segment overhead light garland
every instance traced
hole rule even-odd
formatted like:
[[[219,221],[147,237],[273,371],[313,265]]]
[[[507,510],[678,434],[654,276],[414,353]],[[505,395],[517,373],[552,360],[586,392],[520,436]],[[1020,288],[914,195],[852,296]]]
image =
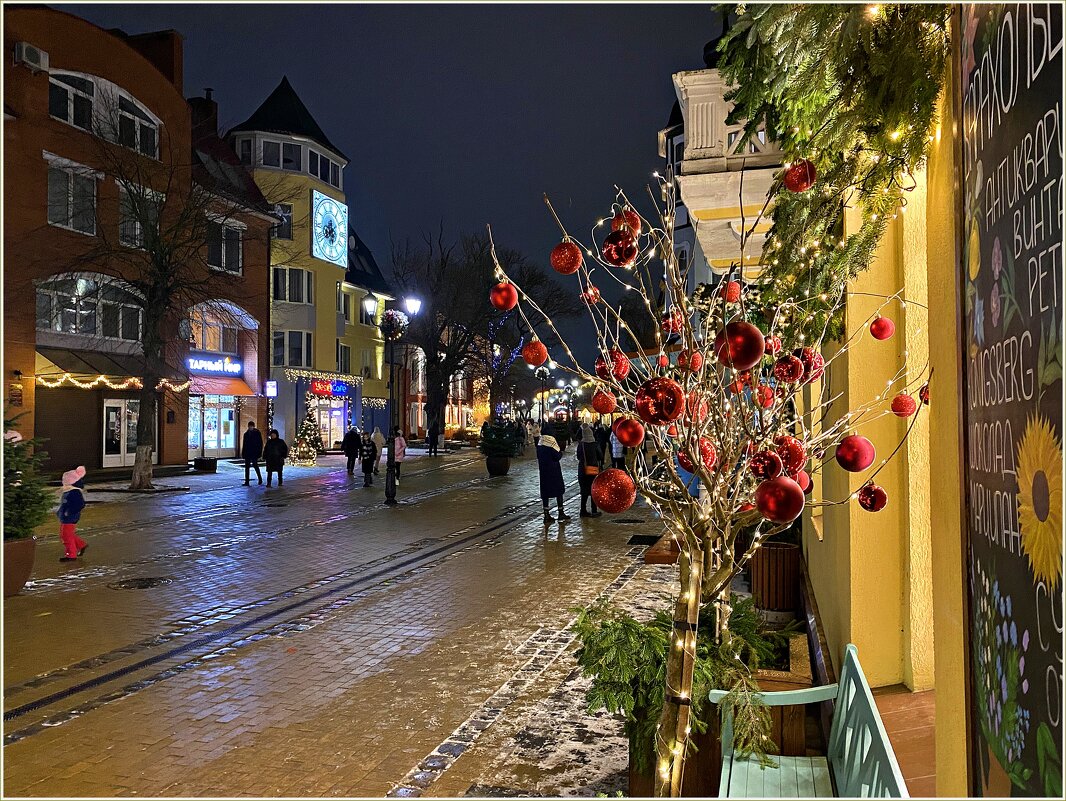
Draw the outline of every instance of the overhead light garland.
[[[387,401],[383,398],[376,398],[364,397],[362,400],[362,404],[363,408],[378,409],[386,409]]]
[[[335,372],[290,368],[286,368],[284,372],[286,380],[293,381],[300,379],[316,379],[338,381],[353,386],[360,386],[363,382],[363,377],[350,374],[344,374]]]
[[[140,389],[144,386],[140,378],[131,377],[118,381],[114,381],[107,376],[101,375],[89,380],[80,380],[70,373],[64,373],[52,381],[47,376],[37,376],[35,380],[37,384],[47,388],[59,388],[67,385],[82,389],[90,390],[105,386],[109,389],[116,391],[125,391],[133,389]],[[156,385],[156,391],[169,390],[173,392],[185,392],[191,385],[191,379],[179,383],[163,378]]]

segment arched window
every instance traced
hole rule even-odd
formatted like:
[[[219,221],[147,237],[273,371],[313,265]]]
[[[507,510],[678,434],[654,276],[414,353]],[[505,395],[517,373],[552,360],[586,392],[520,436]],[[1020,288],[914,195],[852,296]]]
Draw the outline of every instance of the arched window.
[[[132,342],[141,342],[142,312],[139,298],[119,281],[98,275],[66,275],[38,283],[36,290],[36,326],[38,330]]]

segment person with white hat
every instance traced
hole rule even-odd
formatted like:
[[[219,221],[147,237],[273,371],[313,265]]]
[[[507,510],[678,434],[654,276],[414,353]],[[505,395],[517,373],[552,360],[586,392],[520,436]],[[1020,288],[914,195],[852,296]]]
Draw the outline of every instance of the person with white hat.
[[[84,477],[87,471],[83,465],[62,474],[63,483],[61,501],[57,513],[60,525],[60,533],[65,553],[58,561],[65,562],[74,561],[84,553],[88,546],[76,533],[76,527],[85,504]]]

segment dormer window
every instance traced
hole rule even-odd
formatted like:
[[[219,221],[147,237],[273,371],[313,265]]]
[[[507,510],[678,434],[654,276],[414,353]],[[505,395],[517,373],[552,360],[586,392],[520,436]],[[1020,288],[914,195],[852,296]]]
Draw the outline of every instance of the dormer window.
[[[49,88],[49,115],[87,131],[92,131],[93,104],[95,93],[95,86],[91,80],[73,75],[53,73],[50,77]]]
[[[116,84],[99,77],[70,73],[52,72],[49,76],[49,116],[86,131],[98,133],[106,139],[154,159],[158,157],[158,146],[160,121]]]
[[[118,101],[118,142],[124,146],[132,149],[152,158],[157,157],[157,127],[151,116],[136,103],[127,97],[119,96]]]

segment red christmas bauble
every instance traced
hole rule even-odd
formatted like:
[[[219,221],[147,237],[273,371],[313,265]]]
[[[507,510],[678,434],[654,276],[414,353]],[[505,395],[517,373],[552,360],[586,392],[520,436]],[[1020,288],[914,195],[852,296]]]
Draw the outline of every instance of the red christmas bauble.
[[[742,288],[740,282],[736,281],[730,281],[725,284],[724,291],[724,298],[726,302],[733,303],[739,302]]]
[[[859,472],[869,468],[875,459],[876,453],[874,446],[870,440],[860,435],[849,435],[842,440],[836,449],[836,460],[842,468],[850,472]]]
[[[806,449],[802,441],[790,435],[780,435],[774,438],[774,445],[777,453],[781,456],[785,472],[789,474],[796,474],[807,461],[807,454]]]
[[[901,392],[894,397],[891,403],[891,410],[897,417],[906,418],[912,416],[917,410],[917,403],[911,395]]]
[[[669,357],[665,354],[660,354],[658,358],[658,366],[661,368],[668,368],[670,364]]]
[[[629,358],[621,351],[613,348],[608,354],[609,360],[599,356],[595,363],[595,371],[598,377],[604,380],[615,379],[622,382],[629,374],[631,366]]]
[[[601,300],[601,293],[596,286],[589,284],[587,289],[583,292],[581,294],[582,299],[589,305],[593,305],[597,303]]]
[[[540,340],[534,339],[524,345],[522,349],[522,356],[525,362],[536,367],[544,364],[548,358],[548,352],[546,347]]]
[[[716,450],[712,442],[707,437],[699,437],[698,446],[701,460],[708,471],[712,471],[717,460],[717,455]],[[694,466],[686,450],[683,448],[678,453],[678,462],[688,472],[694,472]]]
[[[518,299],[518,294],[513,285],[508,282],[500,282],[495,285],[490,292],[490,303],[497,309],[501,311],[509,311],[517,305]]]
[[[919,398],[924,405],[929,405],[930,392],[928,382],[919,389]]]
[[[734,321],[727,324],[717,335],[714,342],[714,351],[719,363],[737,370],[746,370],[755,366],[762,359],[765,349],[765,340],[762,333],[755,325],[742,321]]]
[[[709,410],[709,405],[707,399],[700,394],[698,390],[692,390],[687,395],[685,404],[685,408],[686,417],[689,421],[701,424],[706,420]]]
[[[893,336],[895,329],[894,322],[890,319],[879,315],[875,320],[871,322],[869,329],[872,336],[878,340],[886,340]]]
[[[824,372],[825,360],[819,352],[811,347],[805,347],[794,352],[803,365],[803,374],[801,379],[804,384],[809,383],[821,377]]]
[[[800,470],[795,480],[805,494],[809,494],[813,489],[812,481],[809,475],[805,470]]]
[[[627,228],[633,237],[639,237],[642,229],[642,223],[639,215],[631,209],[627,208],[616,213],[612,220],[612,231],[616,231]]]
[[[673,379],[666,377],[656,377],[644,382],[637,391],[635,398],[635,405],[637,413],[646,423],[662,425],[673,421],[680,417],[685,407],[685,397],[682,387]]]
[[[635,501],[636,495],[636,487],[634,481],[623,469],[610,468],[598,474],[592,482],[591,495],[597,507],[603,511],[610,513],[620,513],[631,507]]]
[[[630,417],[617,419],[613,426],[613,430],[620,443],[627,447],[637,447],[641,445],[645,437],[645,430],[643,424],[637,419]]]
[[[704,360],[702,353],[695,350],[692,351],[684,350],[678,354],[677,364],[679,368],[688,370],[692,372],[697,372],[703,366]]]
[[[803,363],[797,356],[791,355],[782,355],[775,363],[773,369],[774,376],[780,381],[784,383],[793,383],[797,382],[802,378],[804,371],[804,367]]]
[[[622,268],[632,266],[638,254],[638,248],[636,240],[632,234],[626,229],[620,229],[608,234],[601,247],[601,256],[606,263],[612,266]]]
[[[858,502],[863,509],[870,512],[877,512],[883,509],[887,504],[887,492],[881,487],[872,483],[868,483],[861,488],[858,492]]]
[[[778,477],[763,481],[755,490],[755,504],[762,516],[771,522],[781,524],[788,523],[800,516],[804,507],[805,499],[803,491],[795,481],[785,476]]]
[[[680,308],[675,307],[667,314],[662,316],[661,327],[664,332],[673,334],[680,333],[684,324],[684,316]]]
[[[808,190],[815,182],[817,175],[814,165],[808,159],[801,159],[791,164],[786,170],[784,176],[784,185],[790,192],[803,192]]]
[[[616,397],[612,392],[602,389],[597,389],[592,398],[592,406],[599,414],[611,414],[617,407],[617,401]]]
[[[583,262],[583,256],[580,248],[573,240],[565,239],[552,249],[550,256],[550,265],[558,272],[565,275],[571,275],[579,270]]]
[[[776,452],[764,450],[751,457],[748,464],[749,469],[754,476],[761,480],[766,480],[778,477],[783,471],[783,462],[780,456]]]
[[[775,356],[781,351],[782,345],[781,339],[776,335],[770,335],[765,338],[765,354],[768,355]]]
[[[772,407],[776,397],[774,390],[769,386],[764,384],[760,384],[755,391],[755,396],[756,402],[761,408],[768,409]]]
[[[737,512],[747,512],[755,509],[755,506],[753,504],[745,502],[738,507]]]

